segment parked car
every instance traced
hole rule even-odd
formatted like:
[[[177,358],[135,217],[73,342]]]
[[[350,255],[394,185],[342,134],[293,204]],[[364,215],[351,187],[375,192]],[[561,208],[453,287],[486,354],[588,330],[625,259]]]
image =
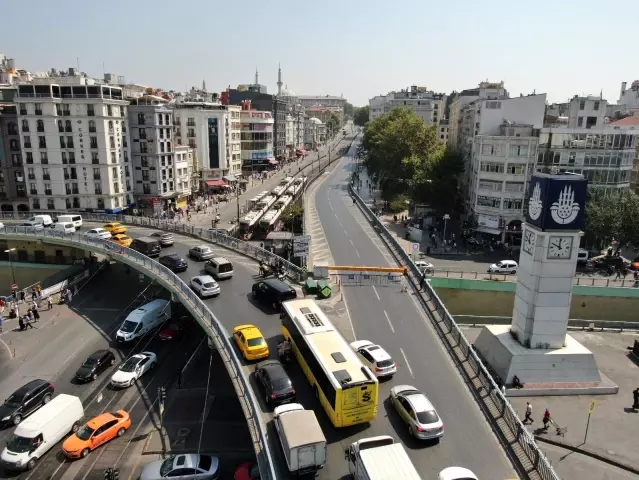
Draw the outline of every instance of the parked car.
[[[190,257],[196,260],[200,261],[207,260],[213,258],[215,254],[212,248],[206,245],[201,245],[191,248],[188,252]]]
[[[85,233],[85,237],[102,239],[106,240],[111,238],[112,234],[107,230],[99,227],[100,228],[94,228],[89,230]]]
[[[194,277],[190,280],[190,287],[202,298],[207,297],[216,296],[220,294],[221,290],[218,284],[211,276],[207,275],[202,275]]]
[[[84,458],[93,450],[115,438],[120,437],[130,428],[132,423],[129,413],[123,410],[119,410],[111,413],[103,413],[90,420],[64,441],[62,446],[62,450],[65,455],[70,458]]]
[[[158,260],[159,263],[170,269],[173,273],[183,272],[188,269],[188,263],[181,257],[177,254],[168,254],[170,255],[161,256]]]
[[[378,377],[392,377],[397,371],[397,367],[391,356],[380,346],[373,343],[367,340],[359,340],[351,343],[350,345],[357,355],[360,360]]]
[[[127,227],[118,222],[109,222],[104,225],[103,228],[110,232],[112,235],[117,234],[126,234],[127,232]]]
[[[497,263],[491,265],[488,269],[488,273],[507,274],[517,274],[518,265],[516,261],[510,260],[504,260]]]
[[[292,286],[280,280],[273,278],[268,278],[255,283],[252,287],[252,294],[255,299],[264,304],[271,305],[274,309],[279,310],[283,302],[297,298],[297,292]]]
[[[155,232],[149,235],[149,236],[154,239],[159,240],[161,247],[169,247],[173,245],[174,245],[174,238],[173,234],[164,232]]]
[[[190,453],[188,454],[172,455],[165,459],[152,462],[144,466],[138,480],[159,480],[167,478],[174,479],[205,480],[218,480],[220,472],[219,458],[214,456]]]
[[[264,391],[265,397],[265,404],[273,406],[280,405],[284,403],[295,402],[296,398],[296,392],[293,386],[292,382],[282,364],[277,360],[267,360],[257,365],[255,372],[255,376]]]
[[[161,340],[172,340],[180,338],[184,333],[185,328],[184,324],[178,321],[169,323],[167,327],[160,331],[159,336]]]
[[[96,380],[99,375],[115,364],[116,360],[114,353],[110,350],[106,349],[102,349],[95,352],[87,358],[75,374],[75,378],[80,381],[89,381]]]
[[[393,406],[403,421],[407,424],[410,435],[417,439],[428,440],[433,439],[438,440],[444,435],[444,425],[434,407],[425,395],[413,386],[402,385],[391,388],[390,397],[390,401]]]
[[[253,325],[248,324],[246,325],[239,325],[233,329],[233,337],[239,349],[243,356],[247,361],[258,360],[268,357],[270,353],[268,345],[259,328]]]
[[[0,407],[0,426],[17,425],[26,417],[31,414],[50,401],[54,393],[54,385],[46,380],[38,379],[29,382],[10,395]]]
[[[113,375],[111,381],[111,386],[125,388],[130,386],[136,381],[145,373],[154,368],[157,362],[157,357],[155,353],[151,352],[142,352],[132,356],[123,363]]]

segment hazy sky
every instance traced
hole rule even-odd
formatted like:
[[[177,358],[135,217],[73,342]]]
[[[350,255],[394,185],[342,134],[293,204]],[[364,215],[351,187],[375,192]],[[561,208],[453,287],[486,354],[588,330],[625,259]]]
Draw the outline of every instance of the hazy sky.
[[[275,93],[278,62],[282,65],[284,83],[297,94],[342,94],[355,105],[366,104],[369,97],[416,84],[444,92],[475,87],[481,80],[504,81],[512,96],[530,92],[547,93],[549,102],[563,101],[575,94],[598,94],[602,88],[606,99],[617,102],[621,82],[638,79],[636,22],[639,17],[639,0],[620,3],[588,0],[484,1],[463,0],[431,1],[329,0],[310,2],[300,0],[225,2],[214,0],[151,1],[115,0],[101,2],[73,0],[2,2],[3,22],[0,51],[17,60],[18,67],[33,71],[74,67],[78,57],[81,70],[101,78],[103,71],[123,75],[128,82],[170,89],[183,89],[206,82],[209,92],[244,83],[252,83],[256,66],[260,73],[260,81]]]

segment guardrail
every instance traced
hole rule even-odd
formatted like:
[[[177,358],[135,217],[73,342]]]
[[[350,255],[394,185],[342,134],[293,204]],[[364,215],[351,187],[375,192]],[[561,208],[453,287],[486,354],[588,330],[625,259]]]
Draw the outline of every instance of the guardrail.
[[[262,478],[272,480],[276,479],[273,461],[269,450],[266,430],[260,421],[260,409],[259,404],[252,391],[248,377],[244,374],[241,363],[235,352],[225,328],[196,294],[177,276],[167,268],[150,258],[133,250],[122,247],[112,242],[88,237],[82,234],[69,234],[51,229],[37,231],[30,227],[6,226],[0,233],[0,237],[15,240],[45,240],[51,243],[76,247],[80,245],[91,251],[97,252],[129,265],[156,280],[166,288],[176,294],[205,331],[213,340],[224,362],[246,416]]]
[[[479,403],[484,414],[495,430],[499,432],[502,440],[509,448],[520,447],[522,455],[511,455],[511,459],[517,463],[525,478],[530,478],[532,472],[536,472],[541,480],[559,480],[559,478],[543,453],[536,444],[533,436],[527,431],[509,402],[486,367],[481,360],[436,293],[426,281],[424,287],[417,295],[431,321],[445,342],[447,348]],[[400,265],[409,268],[407,277],[417,291],[421,282],[421,272],[393,235],[373,213],[349,184],[350,192],[365,216],[378,233]]]

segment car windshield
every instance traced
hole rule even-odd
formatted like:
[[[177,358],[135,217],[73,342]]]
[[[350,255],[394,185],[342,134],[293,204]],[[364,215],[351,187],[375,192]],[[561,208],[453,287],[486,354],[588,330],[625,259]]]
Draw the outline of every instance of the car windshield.
[[[130,333],[134,331],[138,324],[137,322],[129,321],[131,320],[126,320],[122,325],[120,328],[121,331],[126,333]]]
[[[203,470],[207,471],[211,468],[212,462],[212,457],[208,455],[201,455],[199,460],[198,467]]]
[[[422,424],[431,424],[435,423],[439,421],[439,418],[437,414],[434,410],[429,410],[431,411],[426,411],[416,412],[418,422]]]
[[[505,267],[506,264],[501,262],[500,262],[495,265],[499,268]]]
[[[7,398],[5,402],[5,405],[10,406],[18,406],[22,404],[24,399],[25,393],[21,392],[16,392]]]
[[[33,444],[33,439],[31,438],[22,437],[17,435],[13,435],[7,443],[7,449],[15,453],[23,453],[29,451]]]
[[[202,285],[206,288],[214,288],[215,284],[216,283],[211,282],[207,282]]]
[[[175,455],[173,455],[164,460],[160,468],[160,476],[163,478],[167,476],[173,469],[173,464],[175,459]]]
[[[126,372],[130,372],[134,371],[138,363],[139,359],[137,358],[131,358],[121,365],[120,370]]]
[[[265,345],[265,341],[264,339],[260,337],[261,338],[254,338],[248,339],[248,347],[256,347]]]
[[[89,358],[84,361],[83,366],[87,367],[91,367],[96,365],[98,362],[98,360],[94,358]]]
[[[378,360],[377,365],[379,368],[384,368],[391,367],[393,364],[394,363],[392,359],[389,359],[385,360],[379,361]]]
[[[85,441],[90,439],[91,435],[96,431],[87,425],[89,424],[85,424],[77,431],[76,436],[80,439]]]

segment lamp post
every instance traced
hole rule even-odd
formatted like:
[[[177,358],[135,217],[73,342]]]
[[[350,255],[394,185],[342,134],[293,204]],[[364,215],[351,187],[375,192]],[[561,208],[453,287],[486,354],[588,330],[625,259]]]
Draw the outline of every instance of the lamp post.
[[[12,279],[12,284],[16,284],[15,275],[12,263],[11,254],[17,249],[15,248],[16,247],[4,250],[4,252],[8,254],[9,264],[10,264],[10,268]]]
[[[446,241],[446,234],[447,222],[450,218],[450,216],[449,214],[445,214],[443,217],[444,221],[444,226],[443,237],[444,245]]]

